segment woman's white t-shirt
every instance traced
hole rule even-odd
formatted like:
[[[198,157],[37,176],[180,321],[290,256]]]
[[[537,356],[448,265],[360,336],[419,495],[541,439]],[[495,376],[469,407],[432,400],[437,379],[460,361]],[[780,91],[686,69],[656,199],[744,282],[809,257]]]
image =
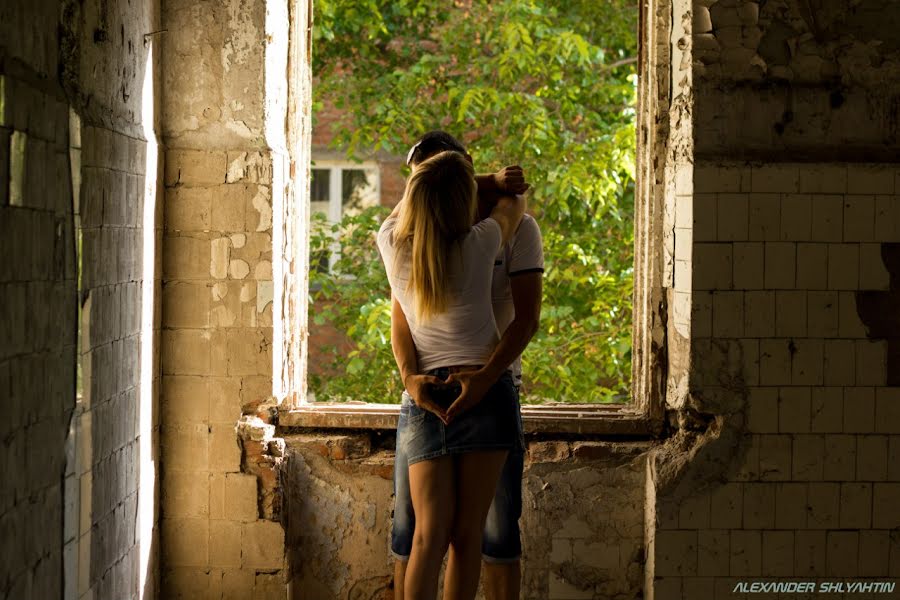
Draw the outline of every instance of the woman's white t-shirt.
[[[500,225],[490,217],[479,222],[458,243],[460,260],[451,260],[448,281],[448,310],[421,324],[417,322],[413,294],[406,289],[409,280],[410,254],[408,249],[394,245],[393,232],[398,219],[393,217],[384,221],[377,235],[377,243],[393,293],[405,314],[416,349],[420,373],[445,366],[486,364],[500,339],[493,312],[491,290],[495,257],[500,249],[502,238]]]

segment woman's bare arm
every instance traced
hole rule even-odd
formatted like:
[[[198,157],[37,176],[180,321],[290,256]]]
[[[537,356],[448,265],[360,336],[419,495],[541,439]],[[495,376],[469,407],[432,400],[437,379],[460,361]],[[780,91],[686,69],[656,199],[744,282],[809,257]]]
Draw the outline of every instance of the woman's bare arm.
[[[490,217],[494,219],[500,226],[501,230],[502,243],[506,243],[512,237],[519,225],[524,214],[526,206],[526,201],[524,195],[519,195],[515,196],[502,196],[497,203],[491,212]]]

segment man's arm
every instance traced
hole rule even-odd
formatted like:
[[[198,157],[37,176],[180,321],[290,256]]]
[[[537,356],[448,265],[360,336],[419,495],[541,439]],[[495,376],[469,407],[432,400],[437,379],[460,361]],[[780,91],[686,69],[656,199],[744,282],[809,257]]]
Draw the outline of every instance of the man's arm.
[[[480,402],[487,392],[516,358],[523,352],[538,329],[539,325],[542,293],[542,272],[530,272],[511,277],[510,282],[515,312],[514,319],[507,328],[487,363],[479,370],[451,374],[446,383],[458,382],[462,387],[462,393],[447,411],[447,418],[451,419]]]
[[[391,347],[405,388],[418,406],[435,414],[446,423],[447,421],[445,410],[433,402],[428,394],[427,384],[439,384],[444,383],[435,376],[419,375],[416,350],[405,314],[396,298],[392,294],[391,323]]]

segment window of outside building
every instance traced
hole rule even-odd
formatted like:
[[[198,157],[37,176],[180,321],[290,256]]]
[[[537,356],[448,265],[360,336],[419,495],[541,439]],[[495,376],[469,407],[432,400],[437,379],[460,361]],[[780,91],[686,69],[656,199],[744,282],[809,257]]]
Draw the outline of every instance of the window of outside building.
[[[376,206],[380,203],[380,182],[378,166],[373,163],[358,163],[334,161],[314,160],[310,172],[310,216],[323,215],[330,226],[339,223],[344,216],[356,214],[365,208]],[[340,253],[340,246],[335,242],[329,255],[310,256],[311,268],[324,272],[331,270]]]

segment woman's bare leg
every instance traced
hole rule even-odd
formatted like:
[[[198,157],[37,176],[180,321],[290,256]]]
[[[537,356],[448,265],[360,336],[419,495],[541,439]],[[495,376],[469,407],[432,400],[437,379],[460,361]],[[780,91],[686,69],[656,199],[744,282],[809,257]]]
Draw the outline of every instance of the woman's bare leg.
[[[422,461],[409,465],[409,480],[411,497],[416,520],[411,553],[407,566],[404,584],[404,600],[436,600],[440,568],[449,543],[456,500],[453,457],[445,456],[436,459]]]
[[[456,456],[455,470],[456,478],[456,506],[450,538],[450,555],[445,576],[443,600],[473,600],[477,591],[481,562],[481,548],[484,525],[508,451],[480,451],[460,454]]]

